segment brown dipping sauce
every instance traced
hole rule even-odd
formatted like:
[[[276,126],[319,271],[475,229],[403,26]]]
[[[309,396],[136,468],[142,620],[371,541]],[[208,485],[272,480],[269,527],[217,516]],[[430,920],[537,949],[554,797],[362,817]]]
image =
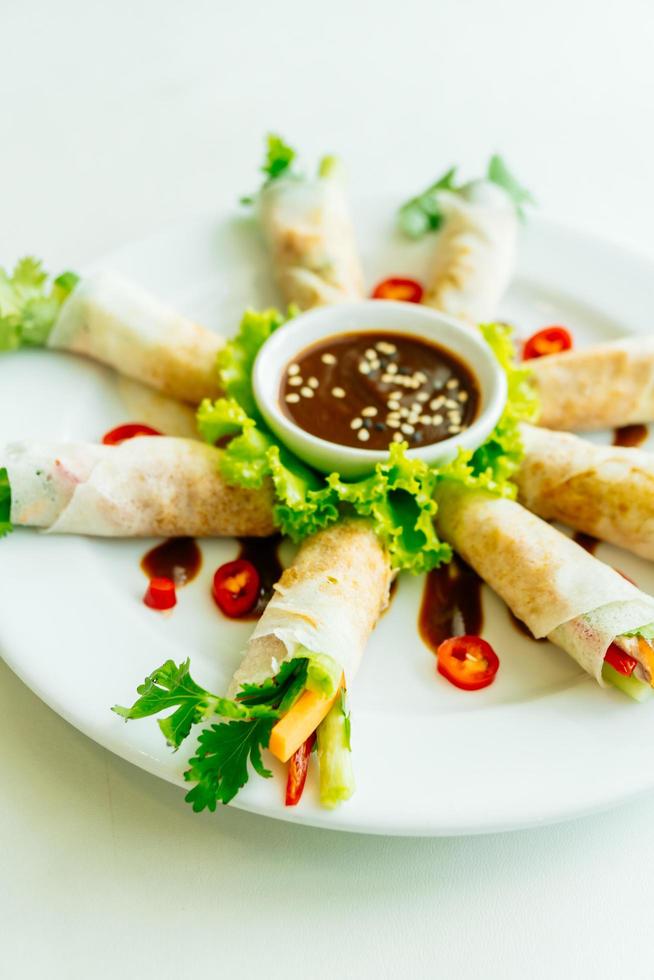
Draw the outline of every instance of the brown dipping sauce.
[[[647,426],[640,424],[634,424],[621,427],[614,430],[613,446],[628,447],[632,448],[640,446],[648,437],[648,430]]]
[[[194,579],[200,571],[202,560],[202,554],[194,538],[188,537],[181,537],[167,540],[146,553],[141,562],[141,567],[149,579],[158,578],[167,578],[172,579],[177,587],[183,586]]]
[[[343,334],[328,338],[304,350],[284,371],[280,391],[281,408],[293,422],[310,434],[340,445],[375,450],[386,450],[391,442],[406,441],[410,447],[429,445],[448,439],[469,427],[477,415],[480,399],[479,386],[470,369],[454,355],[435,344],[414,335],[377,331]]]
[[[481,579],[474,571],[456,555],[449,564],[429,572],[426,577],[419,616],[419,633],[424,643],[435,653],[442,642],[454,636],[465,635],[480,635],[483,624],[483,615],[481,599]]]
[[[251,538],[245,537],[237,539],[241,548],[236,558],[249,561],[258,571],[260,578],[260,592],[256,603],[250,612],[238,618],[248,620],[258,620],[265,609],[273,593],[273,587],[281,576],[283,569],[278,554],[278,549],[282,539],[281,533],[265,538]]]

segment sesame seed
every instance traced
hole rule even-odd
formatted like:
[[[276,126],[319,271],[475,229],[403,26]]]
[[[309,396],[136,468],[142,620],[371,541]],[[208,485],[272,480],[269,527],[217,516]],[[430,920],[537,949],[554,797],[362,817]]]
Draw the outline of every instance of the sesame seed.
[[[408,417],[409,413],[409,409],[406,407],[402,406],[399,410],[399,415],[404,418]]]
[[[468,393],[465,391],[459,391],[457,397],[460,402],[466,402],[468,399]]]
[[[459,423],[461,420],[461,416],[459,412],[455,411],[448,411],[447,416],[449,420],[455,423]]]
[[[439,396],[433,399],[430,403],[430,407],[432,410],[436,410],[442,406],[445,400],[444,396]]]
[[[294,363],[289,366],[288,371],[288,375],[291,376],[296,375],[300,373],[300,369],[299,365]]]
[[[300,393],[303,397],[310,398],[314,398],[314,391],[309,386],[305,386],[300,389]]]
[[[391,399],[401,399],[402,397],[402,392],[398,391],[394,391],[390,393],[389,392],[388,398]]]
[[[378,409],[373,406],[367,406],[362,410],[361,415],[364,417],[375,417],[378,413]]]
[[[374,361],[378,359],[376,353],[374,349],[370,348],[365,351],[365,357],[370,361]]]
[[[326,352],[321,356],[321,360],[323,364],[329,365],[333,365],[337,363],[337,358],[332,353]]]
[[[448,389],[453,389],[458,387],[459,383],[457,379],[455,378],[450,378],[446,383],[445,387]]]
[[[460,432],[461,430],[461,426],[459,425],[453,424],[449,426],[448,431],[449,434],[456,434]]]
[[[393,436],[393,441],[398,443],[403,441],[403,437],[402,436],[399,432],[395,432]]]
[[[358,368],[359,372],[365,375],[369,374],[371,369],[369,363],[365,361],[360,361]]]
[[[346,391],[341,387],[335,387],[331,389],[331,393],[333,397],[341,399],[346,397]]]
[[[449,398],[445,400],[445,405],[447,408],[454,409],[454,408],[458,409],[459,407],[454,399]]]
[[[296,375],[289,378],[287,383],[291,386],[300,386],[303,384],[303,380],[300,375]]]
[[[420,403],[416,402],[412,403],[411,408],[412,412],[418,412],[418,413],[422,410],[421,407]]]
[[[430,425],[432,421],[432,417],[428,415],[422,415],[419,420],[422,424],[426,426]]]
[[[391,354],[395,353],[397,349],[395,345],[384,341],[380,341],[375,345],[377,350],[384,354]]]
[[[389,410],[395,411],[399,411],[401,406],[397,400],[393,399],[389,399],[387,402],[387,406]]]
[[[367,429],[362,429],[357,433],[357,437],[360,441],[365,442],[369,440],[370,434]]]
[[[419,371],[414,374],[414,379],[418,380],[418,382],[422,384],[427,382],[427,376],[421,371]]]
[[[295,393],[290,393],[286,395],[285,400],[288,403],[298,403],[300,400],[300,396]]]
[[[397,429],[399,428],[401,423],[398,418],[393,418],[389,416],[386,420],[386,423],[390,428]]]
[[[420,392],[416,397],[418,401],[422,403],[427,402],[429,398],[429,394],[425,392]]]
[[[381,361],[377,359],[373,360],[375,361],[370,361],[370,367],[371,371],[375,371],[380,369],[381,365]]]
[[[416,391],[420,386],[421,382],[415,378],[408,378],[407,386]]]
[[[432,416],[432,424],[436,426],[442,424],[443,420],[443,416],[439,414]]]
[[[386,371],[388,374],[393,375],[397,374],[398,370],[398,366],[392,363],[387,366]]]
[[[412,435],[415,431],[414,426],[407,423],[401,424],[401,432],[407,435]]]
[[[362,418],[356,417],[350,422],[350,428],[354,430],[358,430],[362,427],[363,423]]]
[[[319,383],[318,379],[314,377],[310,377],[307,382],[308,386],[313,389],[315,390],[319,387]]]

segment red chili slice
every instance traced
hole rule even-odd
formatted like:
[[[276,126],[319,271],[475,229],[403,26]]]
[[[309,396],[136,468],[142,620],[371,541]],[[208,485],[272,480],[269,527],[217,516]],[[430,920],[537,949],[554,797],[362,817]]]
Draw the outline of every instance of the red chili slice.
[[[492,683],[499,668],[499,659],[488,642],[476,635],[465,635],[447,639],[437,648],[437,671],[455,686],[463,690],[471,691],[487,687]]]
[[[175,582],[169,578],[158,577],[151,580],[145,593],[143,601],[150,608],[161,611],[172,608],[177,604]]]
[[[220,566],[214,574],[212,593],[217,604],[223,613],[230,618],[238,618],[250,612],[256,604],[260,594],[261,580],[257,568],[250,562],[244,559],[238,559]]]
[[[618,673],[628,677],[632,675],[638,663],[636,659],[632,657],[625,652],[614,643],[612,643],[606,653],[604,661],[614,668]]]
[[[162,436],[161,432],[147,425],[139,423],[132,423],[119,426],[107,432],[102,439],[102,443],[106,445],[115,445],[132,438],[139,436]]]
[[[375,299],[394,300],[415,303],[420,303],[423,296],[423,288],[421,284],[415,280],[407,278],[396,277],[392,277],[382,281],[376,286],[371,295]]]
[[[316,737],[315,731],[309,737],[296,751],[291,757],[289,761],[288,777],[287,781],[285,801],[286,806],[296,806],[302,795],[306,781],[310,757]]]
[[[571,333],[564,327],[559,325],[553,325],[544,328],[533,335],[525,342],[523,353],[523,360],[527,360],[561,352],[572,348],[573,344]]]

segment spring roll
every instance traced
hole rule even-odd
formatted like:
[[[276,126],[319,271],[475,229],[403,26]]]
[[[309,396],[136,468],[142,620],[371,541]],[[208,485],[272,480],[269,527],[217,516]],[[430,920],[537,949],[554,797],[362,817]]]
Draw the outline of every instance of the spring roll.
[[[654,337],[643,336],[629,338],[585,349],[568,351],[534,359],[531,363],[535,383],[541,404],[539,425],[557,430],[589,431],[654,421]]]
[[[245,685],[262,685],[278,674],[284,663],[307,660],[306,689],[271,731],[268,749],[284,763],[316,733],[320,768],[320,799],[323,806],[334,807],[350,797],[354,789],[349,737],[349,722],[339,690],[351,684],[360,665],[368,639],[389,599],[391,568],[387,553],[366,521],[352,520],[336,524],[306,540],[291,567],[285,570],[266,609],[248,643],[243,660],[232,680],[228,696],[236,697]]]
[[[249,642],[242,662],[233,678],[229,694],[235,695],[243,683],[260,684],[277,673],[282,663],[295,657],[300,647],[317,655],[328,656],[338,663],[349,686],[357,671],[369,637],[381,613],[388,603],[391,571],[387,554],[367,522],[353,520],[338,523],[305,540],[293,565],[284,572],[267,607]]]
[[[110,272],[102,272],[82,280],[63,304],[46,342],[48,347],[85,355],[180,401],[197,404],[205,397],[218,397],[221,393],[216,366],[216,355],[224,343],[219,336],[170,309],[141,288]]]
[[[6,468],[11,489],[11,520],[13,524],[42,528],[50,532],[112,537],[191,536],[266,536],[273,533],[272,488],[268,486],[256,491],[228,486],[219,474],[220,450],[195,440],[163,437],[138,437],[114,446],[86,443],[14,443],[0,451],[0,467]]]
[[[360,299],[364,294],[364,280],[340,166],[331,158],[327,158],[315,179],[285,175],[269,180],[260,191],[258,204],[260,221],[271,255],[279,287],[286,303],[295,304],[302,309],[344,301]]]
[[[654,455],[638,449],[596,445],[570,434],[523,425],[522,432],[525,455],[521,467],[515,478],[519,489],[519,499],[524,506],[546,520],[557,520],[574,529],[612,543],[649,559],[654,559]]]
[[[432,275],[423,299],[424,303],[446,314],[473,324],[490,321],[495,317],[497,305],[508,285],[514,269],[518,224],[514,201],[503,188],[488,180],[481,180],[470,183],[456,192],[444,191],[439,194],[438,201],[443,213],[444,223],[437,242]]]
[[[629,635],[654,623],[654,599],[642,592],[613,569],[599,561],[574,542],[515,502],[492,497],[484,492],[442,488],[440,492],[437,522],[441,534],[499,595],[518,618],[524,622],[536,638],[546,637],[570,654],[602,686],[605,682],[604,659],[613,643],[626,651],[637,661],[636,680],[650,685],[654,676],[654,651],[648,642]]]

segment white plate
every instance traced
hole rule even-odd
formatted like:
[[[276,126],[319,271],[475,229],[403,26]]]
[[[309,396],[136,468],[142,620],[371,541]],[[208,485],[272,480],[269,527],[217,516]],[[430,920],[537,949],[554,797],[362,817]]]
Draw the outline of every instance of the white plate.
[[[502,658],[496,684],[475,694],[457,691],[436,674],[434,656],[420,641],[416,625],[423,581],[403,576],[391,608],[376,631],[351,694],[357,791],[353,799],[334,813],[319,809],[313,776],[297,809],[284,809],[281,767],[272,781],[253,777],[233,805],[270,816],[328,828],[386,834],[423,835],[469,834],[542,824],[601,808],[653,787],[654,771],[637,748],[654,740],[654,705],[638,705],[616,693],[599,689],[562,651],[519,636],[499,599],[484,589],[484,633]],[[195,678],[210,689],[223,691],[252,625],[222,620],[208,593],[212,570],[237,552],[235,541],[202,542],[204,561],[201,576],[179,593],[179,605],[169,617],[151,612],[140,601],[146,583],[138,562],[151,543],[48,537],[20,530],[0,544],[0,645],[7,663],[52,708],[97,742],[150,772],[181,785],[188,747],[174,755],[168,750],[153,719],[125,724],[108,710],[113,703],[131,703],[142,677],[169,657],[179,662],[190,655]],[[652,264],[609,244],[534,218],[524,230],[518,274],[500,313],[525,335],[552,321],[569,325],[578,345],[651,328]],[[207,219],[125,248],[98,264],[124,272],[199,320],[230,335],[244,306],[272,304],[277,299],[255,228],[248,219]],[[0,359],[0,441],[22,438],[97,439],[113,424],[135,419],[112,373],[71,356],[32,350]],[[395,201],[374,200],[355,209],[369,284],[389,274],[423,275],[431,245],[399,242],[391,228]],[[649,563],[604,545],[598,555],[623,570],[645,590],[654,592],[654,574]]]

